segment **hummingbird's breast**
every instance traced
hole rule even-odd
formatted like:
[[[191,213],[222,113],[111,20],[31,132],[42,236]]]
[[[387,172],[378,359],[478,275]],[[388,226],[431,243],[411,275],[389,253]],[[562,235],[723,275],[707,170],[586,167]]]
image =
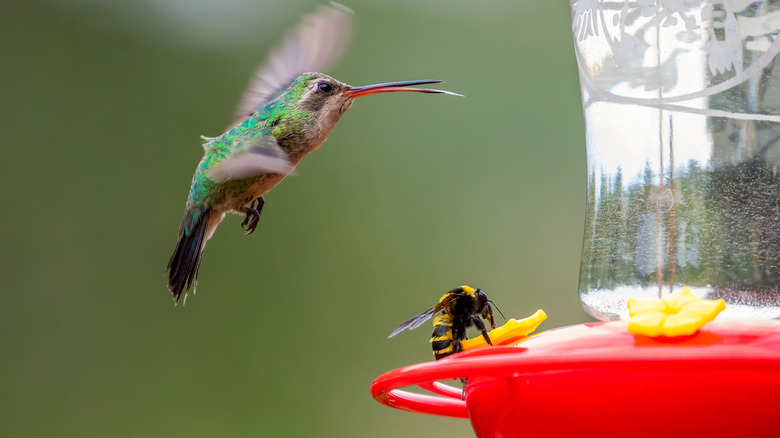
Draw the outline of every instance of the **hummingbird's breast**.
[[[338,117],[334,117],[335,120],[328,120],[328,118],[318,120],[317,122],[308,127],[303,136],[302,143],[303,143],[299,149],[303,152],[302,156],[320,147],[327,139],[333,130],[338,119]]]
[[[223,199],[214,207],[219,210],[240,212],[247,203],[262,196],[284,179],[285,175],[277,174],[264,174],[259,176],[250,178],[229,181],[222,184],[224,186],[222,191],[224,194]]]

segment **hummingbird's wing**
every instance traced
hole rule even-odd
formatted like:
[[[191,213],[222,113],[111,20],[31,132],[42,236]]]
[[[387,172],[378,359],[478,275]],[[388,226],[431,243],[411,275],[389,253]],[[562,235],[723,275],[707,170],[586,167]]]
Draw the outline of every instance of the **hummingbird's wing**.
[[[263,107],[285,89],[301,74],[307,72],[321,72],[330,68],[343,53],[348,41],[352,26],[352,11],[341,5],[332,2],[330,6],[322,6],[312,14],[307,16],[293,29],[287,33],[282,43],[274,49],[254,74],[237,107],[235,125]]]
[[[276,140],[271,134],[253,140],[248,144],[240,144],[234,149],[237,151],[217,163],[208,171],[207,177],[217,182],[248,178],[266,173],[271,173],[287,175],[293,171],[294,165],[290,162],[286,153],[278,144]]]

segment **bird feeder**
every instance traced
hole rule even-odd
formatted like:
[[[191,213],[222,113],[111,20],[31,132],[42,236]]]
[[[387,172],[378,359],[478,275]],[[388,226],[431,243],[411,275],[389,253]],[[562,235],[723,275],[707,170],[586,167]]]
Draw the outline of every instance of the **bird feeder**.
[[[709,0],[620,2],[603,0],[570,0],[573,40],[581,87],[587,151],[587,181],[585,227],[579,286],[580,303],[597,322],[557,328],[530,337],[517,344],[465,351],[440,360],[400,368],[379,376],[370,388],[379,402],[406,411],[469,419],[478,437],[621,437],[780,436],[780,231],[780,70],[776,62],[780,47],[780,1]],[[440,383],[453,378],[467,378],[464,390]],[[412,385],[429,392],[421,393],[401,389]]]

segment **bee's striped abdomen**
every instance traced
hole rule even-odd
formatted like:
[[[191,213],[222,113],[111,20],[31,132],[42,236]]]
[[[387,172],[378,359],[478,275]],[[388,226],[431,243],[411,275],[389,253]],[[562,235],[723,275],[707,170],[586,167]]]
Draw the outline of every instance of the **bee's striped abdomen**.
[[[434,328],[430,342],[432,345],[433,353],[436,360],[454,353],[461,350],[455,346],[453,341],[452,330],[453,320],[452,316],[446,313],[444,313],[439,316],[434,318],[433,324]]]

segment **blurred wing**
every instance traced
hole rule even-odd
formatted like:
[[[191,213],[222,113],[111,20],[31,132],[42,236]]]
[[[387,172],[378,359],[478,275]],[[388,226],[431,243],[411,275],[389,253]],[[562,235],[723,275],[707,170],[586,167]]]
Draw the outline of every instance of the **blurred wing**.
[[[352,10],[332,2],[331,6],[322,6],[312,14],[304,17],[297,27],[287,33],[282,43],[274,49],[253,76],[236,110],[236,124],[261,108],[285,89],[303,72],[321,72],[330,68],[343,53],[346,47],[352,27]]]
[[[389,334],[388,339],[407,329],[412,330],[418,327],[428,320],[436,313],[435,308],[430,308],[424,312],[417,315],[409,319],[403,323]]]
[[[209,178],[218,182],[247,178],[267,173],[271,173],[287,175],[293,171],[294,165],[290,162],[287,154],[278,144],[275,138],[269,135],[258,139],[251,144],[243,146],[239,145],[236,152],[214,165],[208,173]]]

